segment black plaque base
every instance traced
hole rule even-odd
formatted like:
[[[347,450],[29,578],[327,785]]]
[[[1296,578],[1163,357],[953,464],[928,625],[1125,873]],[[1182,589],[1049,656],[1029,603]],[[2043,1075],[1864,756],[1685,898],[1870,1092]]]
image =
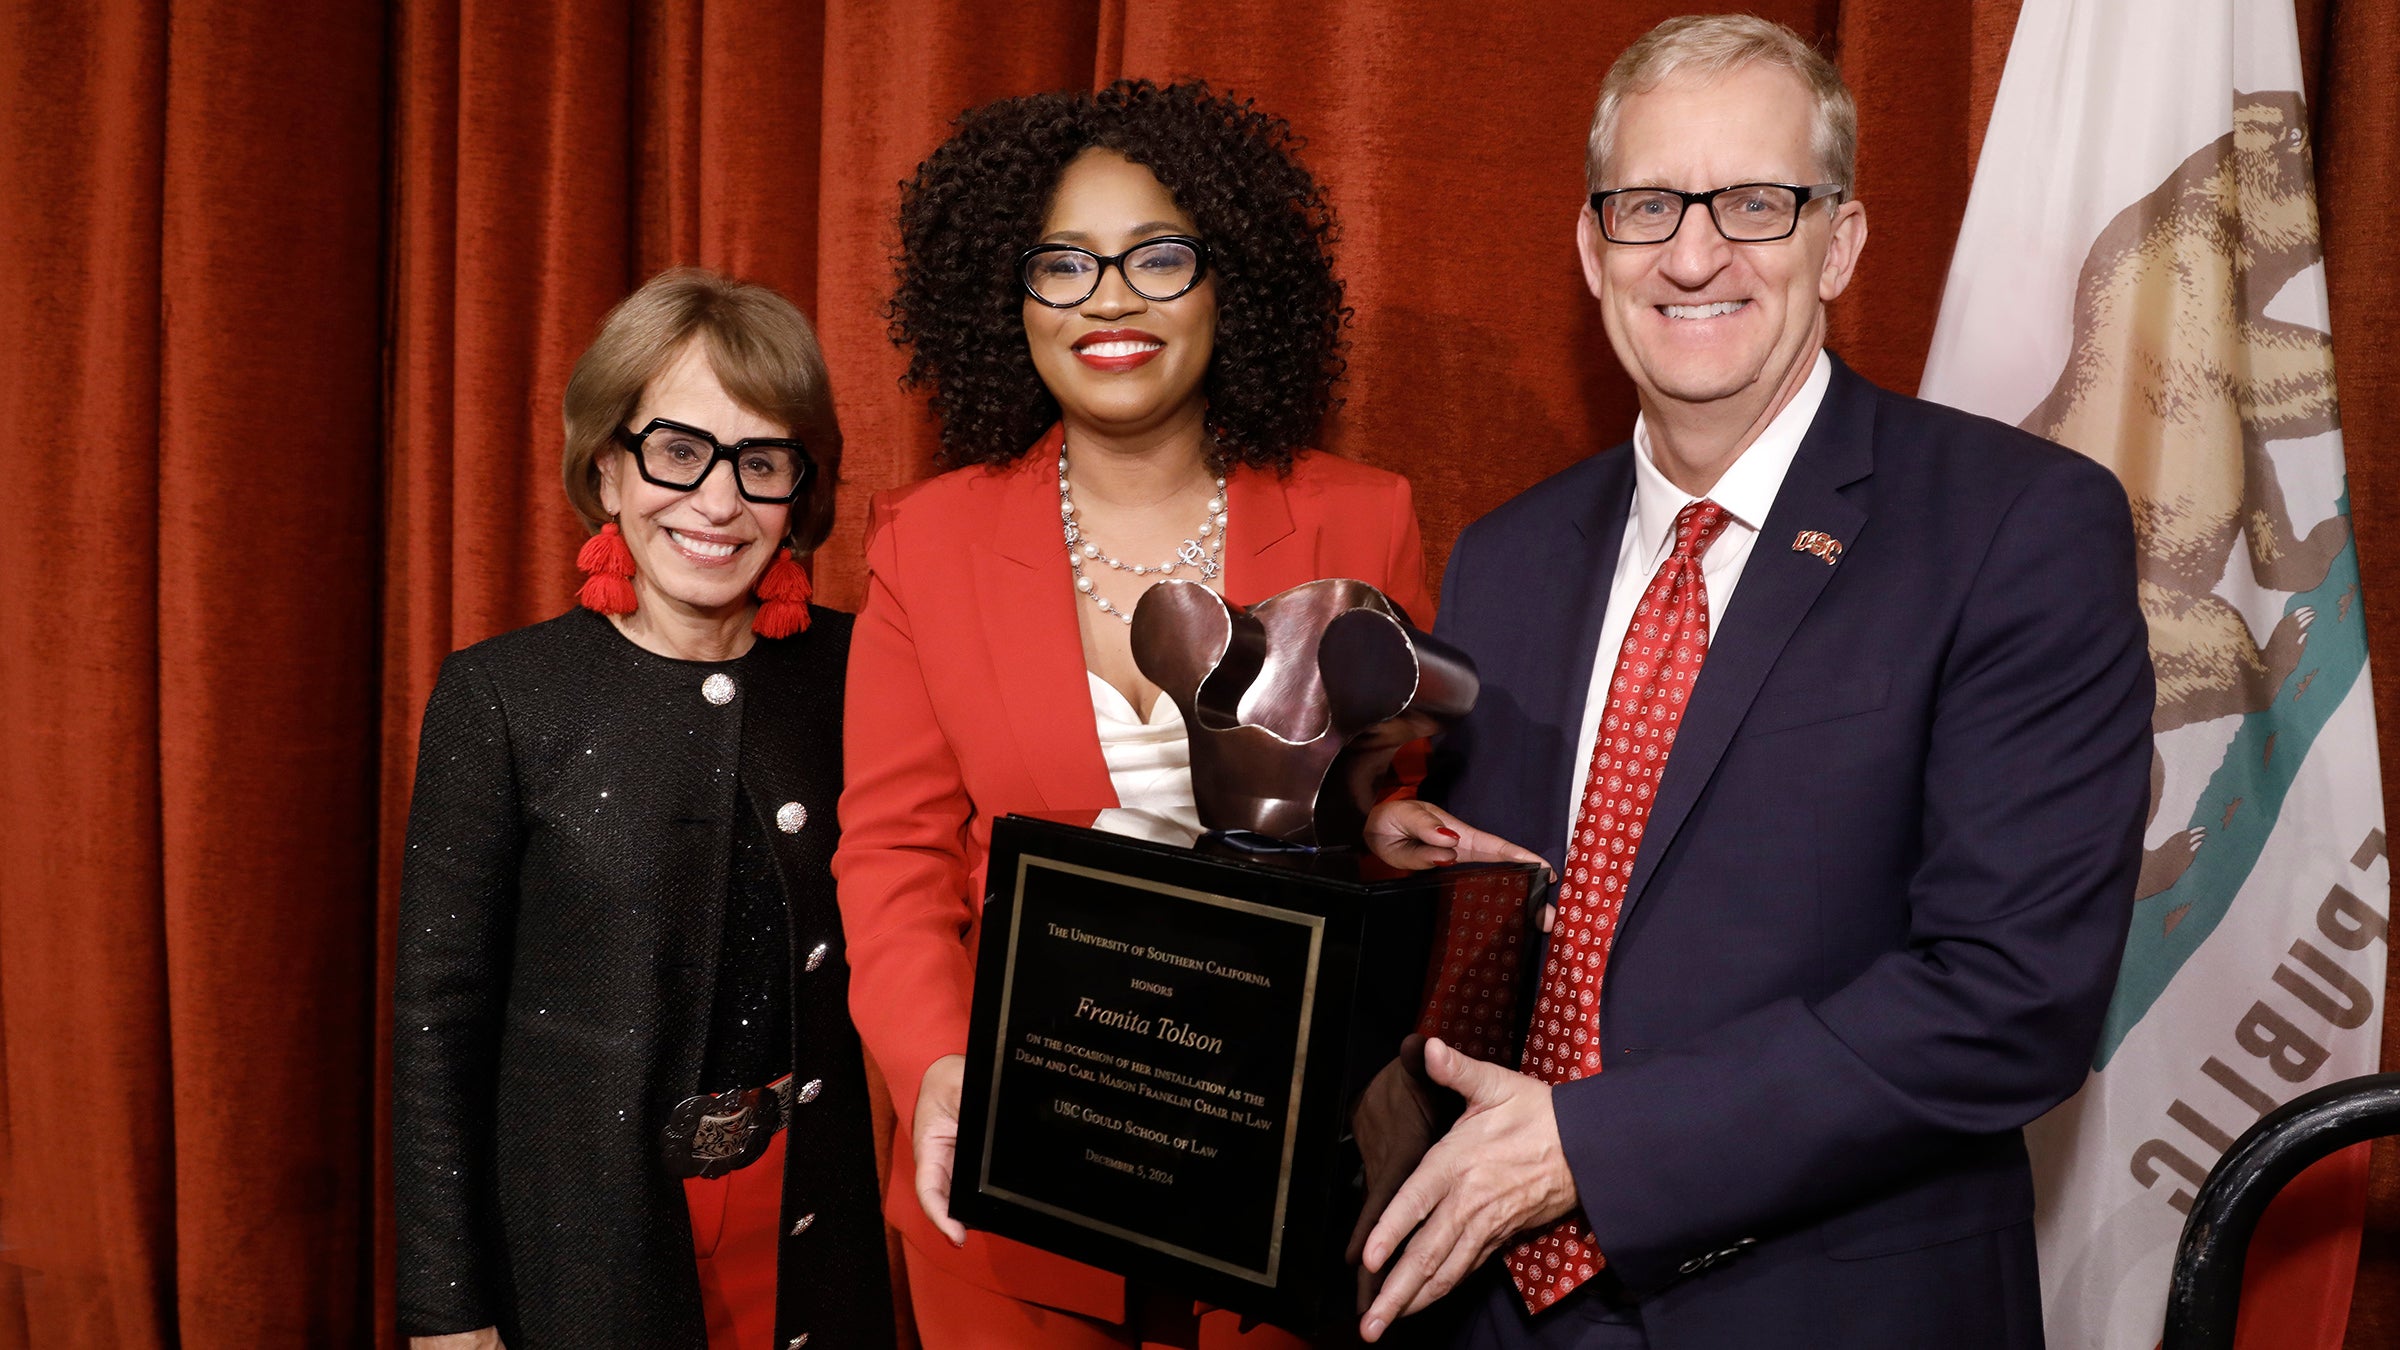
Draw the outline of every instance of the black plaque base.
[[[1476,989],[1486,1023],[1508,1023],[1534,867],[1490,864],[1397,874],[1353,853],[1249,855],[1222,849],[1186,850],[1014,815],[995,823],[950,1211],[961,1222],[1305,1333],[1354,1314],[1355,1276],[1342,1257],[1364,1195],[1352,1106],[1418,1023],[1432,987]]]

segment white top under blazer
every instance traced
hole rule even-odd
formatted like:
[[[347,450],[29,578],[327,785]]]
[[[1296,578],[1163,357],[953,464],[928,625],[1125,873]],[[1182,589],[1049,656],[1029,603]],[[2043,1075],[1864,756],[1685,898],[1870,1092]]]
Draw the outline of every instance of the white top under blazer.
[[[1093,823],[1093,829],[1184,847],[1192,846],[1201,832],[1190,768],[1190,745],[1186,726],[1174,701],[1162,693],[1155,699],[1149,718],[1143,720],[1123,693],[1097,674],[1087,671],[1099,740],[1119,807],[1101,811]]]

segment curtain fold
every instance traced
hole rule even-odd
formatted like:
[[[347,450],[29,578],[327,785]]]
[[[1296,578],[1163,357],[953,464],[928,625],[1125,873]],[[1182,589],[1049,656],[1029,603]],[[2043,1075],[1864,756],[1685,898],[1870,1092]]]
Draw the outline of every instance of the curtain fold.
[[[174,1130],[176,1320],[185,1344],[337,1340],[357,1323],[369,1188],[375,913],[373,854],[358,846],[375,826],[375,618],[380,422],[382,16],[364,8],[295,6],[282,13],[234,0],[184,0],[168,19],[156,478],[160,832],[171,1092],[150,1098]],[[146,1098],[138,1079],[117,1085],[131,1101]]]
[[[1868,207],[1869,241],[1850,288],[1831,311],[1829,344],[1867,377],[1894,389],[1915,389],[1924,364],[1979,146],[1976,110],[1988,110],[2013,27],[2015,1],[1970,3],[1947,24],[1929,25],[1913,0],[1844,0],[1830,43],[1859,102],[1860,136],[1857,195]],[[1984,26],[1971,20],[2004,8],[2010,22],[1998,32],[1999,51],[1990,87],[1975,85],[1979,38],[1989,41]]]
[[[818,324],[847,440],[836,534],[815,560],[820,598],[855,605],[865,498],[931,467],[935,430],[886,335],[897,189],[963,108],[1011,93],[1201,75],[1291,120],[1335,202],[1353,322],[1348,385],[1326,445],[1412,477],[1436,568],[1462,526],[1530,483],[1626,436],[1635,410],[1578,269],[1572,240],[1589,103],[1609,59],[1676,2],[1393,5],[1389,0],[826,0],[821,5],[644,0],[545,5],[469,0],[333,7],[215,1],[72,6],[0,0],[0,402],[25,447],[68,441],[66,468],[41,476],[19,455],[0,585],[0,1347],[269,1347],[392,1343],[387,1081],[393,898],[420,711],[446,652],[566,607],[581,533],[558,488],[559,393],[607,307],[659,267],[698,262],[771,284]],[[1862,105],[1859,184],[1874,230],[1855,286],[1832,312],[1832,344],[1874,380],[1915,386],[2018,0],[1763,0],[1753,6],[1840,55]],[[2400,590],[2400,347],[2382,318],[2400,304],[2385,223],[2400,168],[2400,0],[2303,0],[2337,362],[2369,611]],[[2381,1148],[2351,1343],[2400,1328],[2400,1160]],[[2389,784],[2400,783],[2400,646],[2375,629]]]
[[[0,160],[13,189],[0,195],[1,396],[11,421],[73,438],[79,453],[36,495],[20,481],[12,495],[41,502],[0,536],[0,685],[0,1047],[5,1047],[5,1174],[0,1183],[0,1343],[49,1346],[162,1345],[174,1324],[176,1185],[173,1118],[159,1103],[171,1091],[160,816],[158,509],[160,261],[167,69],[164,7],[153,3],[63,25],[13,6],[0,23]]]

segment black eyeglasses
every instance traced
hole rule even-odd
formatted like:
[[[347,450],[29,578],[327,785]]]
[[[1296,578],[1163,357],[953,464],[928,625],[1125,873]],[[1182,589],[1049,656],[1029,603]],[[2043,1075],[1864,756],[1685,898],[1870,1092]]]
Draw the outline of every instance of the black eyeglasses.
[[[1589,200],[1605,239],[1612,243],[1642,245],[1664,243],[1676,234],[1691,205],[1704,205],[1723,238],[1733,242],[1771,242],[1789,237],[1796,229],[1802,208],[1818,198],[1843,194],[1847,187],[1836,184],[1798,185],[1746,182],[1699,193],[1659,187],[1631,187],[1592,193]]]
[[[1178,298],[1196,286],[1206,272],[1208,250],[1197,238],[1169,235],[1148,239],[1117,255],[1105,256],[1068,244],[1046,244],[1030,248],[1018,256],[1018,277],[1025,292],[1039,303],[1056,308],[1070,308],[1084,303],[1095,294],[1106,268],[1115,266],[1128,287],[1144,299],[1160,303]]]
[[[706,430],[656,417],[637,432],[617,427],[613,439],[635,455],[640,475],[650,484],[676,491],[697,490],[720,461],[732,461],[738,494],[745,500],[765,504],[785,504],[796,500],[807,488],[815,473],[814,461],[800,441],[786,438],[747,438],[729,445],[719,442]]]

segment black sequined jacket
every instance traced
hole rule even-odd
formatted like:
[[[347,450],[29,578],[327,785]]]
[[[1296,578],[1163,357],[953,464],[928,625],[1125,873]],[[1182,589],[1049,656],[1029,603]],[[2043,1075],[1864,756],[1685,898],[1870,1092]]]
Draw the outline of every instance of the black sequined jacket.
[[[448,657],[426,710],[404,859],[394,1011],[394,1168],[399,1246],[398,1303],[404,1332],[421,1336],[497,1325],[511,1350],[706,1347],[683,1184],[661,1164],[661,1130],[675,1104],[696,1091],[710,1024],[739,786],[772,840],[791,915],[794,1073],[823,1087],[796,1115],[786,1146],[776,1345],[889,1346],[894,1330],[861,1050],[845,1009],[848,976],[830,872],[842,769],[840,722],[850,616],[818,608],[807,630],[723,663],[682,662],[647,652],[583,609],[473,646]]]

